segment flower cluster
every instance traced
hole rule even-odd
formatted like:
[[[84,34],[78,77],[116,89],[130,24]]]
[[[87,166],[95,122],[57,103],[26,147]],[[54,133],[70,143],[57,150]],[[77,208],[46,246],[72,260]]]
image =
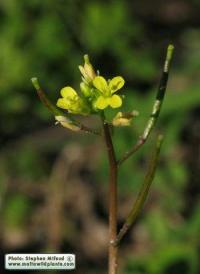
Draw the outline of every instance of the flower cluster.
[[[62,97],[58,99],[57,104],[58,107],[66,110],[70,113],[75,114],[88,115],[93,113],[97,113],[102,110],[110,106],[112,108],[117,108],[121,107],[122,103],[122,96],[114,94],[124,86],[125,81],[121,76],[117,76],[112,79],[107,81],[105,78],[97,74],[89,60],[89,58],[86,54],[84,57],[85,62],[83,66],[79,66],[79,69],[82,75],[82,81],[80,84],[80,93],[79,93],[69,86],[67,86],[61,89],[61,95]]]

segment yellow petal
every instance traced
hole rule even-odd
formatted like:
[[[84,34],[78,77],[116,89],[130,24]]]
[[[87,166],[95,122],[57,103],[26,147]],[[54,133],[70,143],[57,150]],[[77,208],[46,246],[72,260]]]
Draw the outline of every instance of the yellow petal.
[[[99,97],[98,97],[97,101],[95,103],[95,107],[99,109],[105,109],[109,104],[109,98],[106,98],[102,96],[101,96]]]
[[[108,89],[108,85],[104,77],[100,76],[97,76],[93,81],[93,85],[100,91],[103,93],[106,93]]]
[[[121,106],[122,105],[122,101],[121,97],[117,95],[113,95],[113,96],[109,98],[109,105],[113,108],[117,108]]]
[[[125,81],[124,80],[121,76],[117,76],[113,78],[109,83],[109,87],[111,91],[111,93],[113,93],[120,89],[124,86]]]
[[[69,86],[65,87],[61,89],[61,93],[62,97],[67,98],[71,98],[69,99],[75,98],[73,97],[77,95],[77,94],[75,90]]]
[[[61,108],[64,109],[68,109],[69,105],[68,101],[64,98],[60,98],[57,100],[57,104],[56,105]]]

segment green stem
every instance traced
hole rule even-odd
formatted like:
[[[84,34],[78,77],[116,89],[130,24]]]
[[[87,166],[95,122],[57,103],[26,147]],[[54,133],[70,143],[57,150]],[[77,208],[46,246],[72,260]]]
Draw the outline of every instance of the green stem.
[[[157,138],[156,147],[151,159],[150,162],[147,172],[145,176],[144,182],[139,193],[125,222],[117,236],[115,243],[116,247],[120,242],[127,232],[137,217],[141,210],[145,202],[151,185],[154,178],[157,166],[161,147],[163,139],[163,135],[159,135]]]
[[[41,101],[49,110],[50,111],[56,116],[64,116],[63,113],[63,112],[53,105],[53,104],[48,98],[40,86],[37,77],[36,79],[35,77],[31,79],[33,86],[34,86]]]
[[[174,47],[173,45],[169,45],[167,49],[167,52],[163,68],[163,70],[155,101],[153,107],[150,117],[147,123],[143,133],[139,138],[137,142],[130,150],[126,152],[122,158],[118,161],[118,165],[120,165],[132,155],[145,143],[148,138],[158,119],[165,94],[168,80],[169,71],[171,62],[173,55]]]

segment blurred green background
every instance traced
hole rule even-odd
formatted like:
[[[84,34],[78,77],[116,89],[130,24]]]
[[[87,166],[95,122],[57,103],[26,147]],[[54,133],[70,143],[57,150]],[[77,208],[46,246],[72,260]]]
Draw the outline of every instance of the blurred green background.
[[[138,110],[140,114],[134,121],[132,129],[117,129],[113,135],[118,157],[133,144],[144,127],[152,106],[164,59],[166,48],[169,42],[175,44],[175,54],[172,66],[167,93],[157,128],[164,133],[165,137],[158,171],[145,208],[122,245],[119,255],[120,274],[200,274],[200,130],[199,110],[200,104],[199,82],[200,60],[199,0],[150,1],[146,0],[138,1],[115,0],[111,1],[43,0],[0,0],[0,129],[1,133],[0,168],[0,253],[2,261],[4,253],[65,252],[77,254],[77,274],[107,273],[107,164],[103,144],[98,138],[88,135],[72,133],[63,128],[54,125],[54,119],[39,101],[30,82],[30,77],[37,76],[50,98],[56,102],[61,88],[66,85],[78,87],[80,76],[77,66],[83,62],[82,55],[88,52],[94,65],[106,78],[121,74],[126,80],[124,110]],[[119,228],[129,210],[142,181],[155,136],[153,133],[148,143],[132,158],[123,165],[119,175]],[[99,121],[92,118],[84,121],[90,126],[99,127]]]

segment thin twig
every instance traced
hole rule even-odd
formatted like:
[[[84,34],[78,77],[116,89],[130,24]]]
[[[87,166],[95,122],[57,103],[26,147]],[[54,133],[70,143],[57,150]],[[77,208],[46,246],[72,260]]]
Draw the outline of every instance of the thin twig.
[[[109,267],[108,273],[111,274],[116,274],[117,272],[117,248],[118,247],[113,244],[116,240],[117,232],[117,168],[117,163],[114,149],[110,132],[110,130],[109,126],[105,120],[104,114],[103,116],[102,114],[102,119],[104,134],[105,141],[108,155],[109,163],[109,173],[110,171],[109,178],[109,231],[109,262],[108,269]]]
[[[167,52],[163,69],[162,75],[161,77],[159,86],[155,101],[153,107],[152,112],[145,128],[143,133],[139,138],[137,142],[130,150],[126,152],[122,158],[118,161],[118,165],[120,165],[132,155],[145,143],[156,123],[158,119],[165,94],[168,80],[169,71],[172,58],[174,49],[174,45],[169,45],[167,49]]]
[[[156,170],[158,163],[159,155],[163,139],[163,135],[159,135],[157,138],[156,147],[154,152],[151,158],[147,172],[145,176],[143,184],[139,193],[138,194],[136,199],[128,216],[120,231],[117,236],[115,243],[115,245],[119,245],[120,242],[137,217],[141,210],[145,202],[151,185],[155,175]]]
[[[55,106],[49,99],[46,95],[45,93],[40,86],[37,78],[33,78],[31,79],[33,86],[34,86],[41,101],[54,115],[55,116],[63,116],[67,118],[69,120],[75,125],[79,127],[79,129],[85,132],[94,134],[100,136],[101,136],[101,133],[93,129],[89,128],[78,121],[77,121],[73,119],[67,115],[62,111]]]

